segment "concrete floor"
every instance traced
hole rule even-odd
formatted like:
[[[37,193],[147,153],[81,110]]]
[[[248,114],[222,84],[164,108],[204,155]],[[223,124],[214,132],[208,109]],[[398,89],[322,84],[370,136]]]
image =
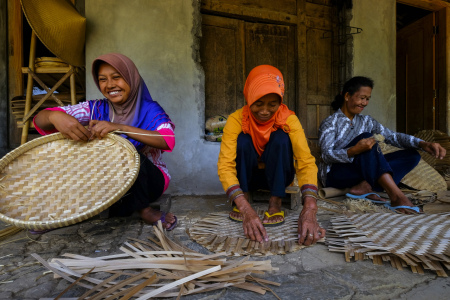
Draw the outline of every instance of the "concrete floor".
[[[398,271],[386,263],[382,266],[375,265],[369,260],[349,263],[345,262],[343,254],[329,252],[325,245],[318,244],[293,253],[262,258],[271,260],[273,266],[278,267],[279,271],[266,274],[263,278],[281,283],[281,287],[272,287],[276,294],[282,299],[449,299],[450,281],[446,278],[437,277],[434,273],[426,270],[425,275],[414,274],[409,270]],[[45,270],[30,254],[37,253],[45,259],[57,257],[64,253],[73,253],[88,256],[105,255],[121,252],[117,249],[130,237],[145,239],[150,236],[151,226],[143,224],[137,217],[101,219],[96,218],[71,226],[55,230],[39,236],[32,236],[23,231],[0,243],[0,299],[22,299],[26,300],[55,297],[69,285],[67,281],[53,278],[50,274],[42,275]],[[185,231],[208,212],[229,210],[225,196],[178,196],[172,198],[171,210],[179,217],[179,226],[169,234],[174,239],[195,250],[205,252],[204,248],[189,239]],[[263,296],[231,287],[225,289],[182,298],[190,299],[276,299],[270,292]],[[328,226],[333,213],[326,211],[319,211],[319,220],[324,227]],[[85,288],[75,287],[64,294],[63,298],[75,298],[85,292]]]

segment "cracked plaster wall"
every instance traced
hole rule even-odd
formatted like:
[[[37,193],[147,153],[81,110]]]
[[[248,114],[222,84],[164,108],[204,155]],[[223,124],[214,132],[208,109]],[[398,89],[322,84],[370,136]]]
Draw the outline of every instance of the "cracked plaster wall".
[[[370,77],[375,81],[375,85],[370,103],[363,113],[370,115],[384,125],[393,130],[396,130],[396,0],[380,0],[378,1],[353,1],[352,19],[349,26],[359,27],[363,29],[362,33],[358,34],[353,37],[353,76],[361,75]]]
[[[85,2],[85,12],[87,19],[86,52],[87,84],[87,99],[96,99],[102,97],[90,76],[91,62],[99,55],[111,52],[118,52],[128,56],[134,61],[146,83],[154,100],[158,101],[170,116],[176,127],[176,145],[173,153],[166,153],[162,156],[168,167],[172,179],[167,194],[216,194],[223,193],[217,174],[217,159],[221,143],[206,142],[203,138],[204,130],[204,75],[200,65],[198,52],[201,27],[201,18],[198,0],[130,0],[125,4],[120,0],[98,0]]]

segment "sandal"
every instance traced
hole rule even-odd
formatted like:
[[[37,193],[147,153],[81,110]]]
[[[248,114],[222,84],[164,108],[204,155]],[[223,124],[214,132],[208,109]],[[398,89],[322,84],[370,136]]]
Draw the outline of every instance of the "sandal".
[[[161,212],[162,214],[159,220],[158,220],[151,224],[153,225],[157,225],[160,220],[162,224],[166,223],[167,224],[166,220],[165,220],[167,212]],[[176,220],[172,223],[171,223],[172,225],[168,228],[163,227],[166,231],[170,231],[174,229],[177,225],[177,218],[174,214],[174,219]]]
[[[238,219],[231,216],[231,212],[230,211],[229,219],[236,222],[243,222],[243,220],[242,219]],[[239,209],[235,206],[235,208],[234,206],[232,212],[235,212],[240,213]]]
[[[399,214],[405,214],[398,211],[396,210],[401,208],[410,210],[414,212],[414,214],[422,214],[424,213],[420,211],[419,207],[415,206],[406,206],[402,205],[398,206],[392,206],[388,204],[385,204],[384,206],[389,209]]]
[[[278,216],[282,216],[283,218],[283,220],[278,222],[266,223],[262,222],[263,226],[271,227],[272,226],[278,226],[284,223],[285,219],[284,221],[285,214],[284,216],[284,211],[283,211],[270,215],[267,211],[263,214],[265,214],[269,220],[271,217]]]

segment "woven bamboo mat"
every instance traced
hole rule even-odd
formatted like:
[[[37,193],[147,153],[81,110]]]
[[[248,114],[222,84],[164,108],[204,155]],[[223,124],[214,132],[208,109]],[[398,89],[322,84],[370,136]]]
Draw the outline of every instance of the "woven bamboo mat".
[[[419,190],[425,190],[435,192],[443,191],[447,190],[447,184],[443,176],[441,175],[431,166],[422,158],[417,166],[407,174],[404,177],[400,182],[414,189]],[[384,137],[378,134],[374,136],[378,143],[383,154],[386,154],[401,150],[401,149],[393,146],[384,142]]]
[[[450,270],[450,213],[429,215],[404,215],[380,213],[372,214],[356,214],[348,217],[344,216],[331,218],[332,227],[327,230],[326,243],[330,251],[344,252],[346,261],[350,261],[352,257],[356,260],[372,259],[374,264],[381,264],[385,261],[390,261],[391,265],[400,270],[409,266],[413,272],[423,274],[425,269],[435,271],[438,276],[447,277],[445,269]]]
[[[87,219],[99,213],[121,198],[134,182],[137,176],[139,168],[139,156],[132,144],[122,137],[112,134],[101,140],[96,139],[86,143],[68,140],[58,133],[35,139],[15,149],[0,160],[0,220],[22,228],[37,229],[50,229],[70,225]]]
[[[440,172],[447,170],[450,166],[450,137],[446,134],[438,130],[424,130],[419,132],[413,135],[425,141],[430,142],[435,142],[439,143],[442,147],[446,149],[447,155],[442,159],[437,159],[433,156],[426,152],[422,151],[419,152],[422,158],[430,165]]]
[[[297,251],[305,247],[298,244],[298,214],[285,211],[285,222],[281,225],[274,227],[265,227],[270,241],[263,243],[256,242],[246,238],[243,231],[242,223],[233,221],[229,219],[229,212],[212,213],[200,220],[188,229],[188,234],[192,239],[212,252],[225,252],[229,255],[239,256],[243,255],[262,256],[284,254]],[[258,209],[257,212],[262,220],[264,210]]]

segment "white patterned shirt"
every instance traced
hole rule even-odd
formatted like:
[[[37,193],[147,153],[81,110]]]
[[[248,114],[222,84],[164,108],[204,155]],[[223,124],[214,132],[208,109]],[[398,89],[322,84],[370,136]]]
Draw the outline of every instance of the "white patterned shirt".
[[[385,127],[368,115],[363,115],[359,114],[355,115],[352,122],[339,108],[334,114],[326,118],[321,124],[319,130],[319,145],[321,149],[321,156],[323,160],[319,165],[319,174],[322,184],[326,187],[326,178],[327,174],[330,170],[333,163],[353,163],[353,157],[348,157],[346,146],[355,138],[359,135],[365,132],[376,134],[382,134],[385,138],[385,142],[399,148],[418,148],[419,142],[422,140],[413,136],[402,133],[395,132]]]

